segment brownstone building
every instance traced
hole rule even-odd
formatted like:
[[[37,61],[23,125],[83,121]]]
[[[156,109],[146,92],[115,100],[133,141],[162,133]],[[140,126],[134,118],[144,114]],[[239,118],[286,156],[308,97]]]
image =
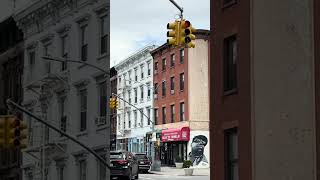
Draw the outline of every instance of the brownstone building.
[[[211,165],[211,179],[218,180],[264,180],[279,179],[304,180],[319,179],[319,159],[319,113],[320,91],[319,80],[320,74],[319,37],[319,16],[320,3],[315,0],[296,1],[286,0],[281,1],[249,0],[212,0],[211,5],[211,56],[209,68],[210,76],[210,117]]]
[[[14,20],[11,16],[0,23],[0,115],[6,115],[9,113],[7,109],[6,103],[6,99],[10,98],[14,101],[20,104],[23,99],[22,93],[23,87],[22,88],[23,65],[23,36],[22,32],[18,29]],[[21,152],[16,150],[0,149],[0,180],[19,180],[22,178],[21,174],[22,172],[20,168],[21,164]]]
[[[195,41],[196,48],[190,49],[181,47],[177,48],[169,47],[166,43],[151,52],[154,59],[154,77],[155,97],[154,103],[156,130],[161,132],[161,143],[160,158],[163,165],[173,165],[179,155],[182,159],[191,159],[195,166],[208,166],[209,153],[208,132],[209,119],[208,104],[208,70],[209,48],[209,31],[205,30],[198,30],[195,34],[197,38]],[[190,148],[193,142],[199,140],[206,143],[199,151],[199,155],[195,153],[195,149]]]

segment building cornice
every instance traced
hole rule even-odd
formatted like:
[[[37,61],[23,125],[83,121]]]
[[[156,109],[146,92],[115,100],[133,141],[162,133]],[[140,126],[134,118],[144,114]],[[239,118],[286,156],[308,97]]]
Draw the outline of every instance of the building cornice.
[[[58,22],[67,15],[76,12],[85,6],[90,5],[97,2],[97,0],[86,0],[82,2],[84,3],[79,4],[79,0],[50,0],[46,1],[38,1],[23,9],[19,11],[13,16],[16,22],[17,22],[17,26],[21,28],[26,35],[27,33],[27,29],[33,26],[36,26],[38,32],[44,31],[43,30],[48,27],[44,26],[49,26],[54,24]],[[46,21],[51,18],[48,25]]]
[[[140,50],[135,53],[122,61],[117,65],[116,64],[115,69],[119,72],[121,72],[122,69],[126,69],[126,67],[130,67],[131,65],[136,64],[145,60],[149,57],[148,56],[149,54],[152,59],[152,57],[150,53],[152,50],[156,48],[156,45],[149,45],[151,46],[147,46]]]

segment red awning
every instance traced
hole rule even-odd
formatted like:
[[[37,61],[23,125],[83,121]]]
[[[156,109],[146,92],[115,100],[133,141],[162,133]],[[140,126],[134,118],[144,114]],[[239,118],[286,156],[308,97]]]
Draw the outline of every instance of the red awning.
[[[179,141],[189,141],[190,137],[190,128],[188,127],[181,127],[183,128],[172,129],[168,129],[162,130],[162,136],[161,138],[162,142]]]

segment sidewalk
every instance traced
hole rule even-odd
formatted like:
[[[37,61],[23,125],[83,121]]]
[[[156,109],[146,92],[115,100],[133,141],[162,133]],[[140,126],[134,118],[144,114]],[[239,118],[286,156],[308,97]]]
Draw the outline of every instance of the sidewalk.
[[[161,171],[148,171],[153,174],[164,175],[183,176],[185,175],[184,169],[178,169],[175,167],[161,167]],[[193,176],[209,176],[210,174],[210,168],[192,168],[194,169],[193,174]]]

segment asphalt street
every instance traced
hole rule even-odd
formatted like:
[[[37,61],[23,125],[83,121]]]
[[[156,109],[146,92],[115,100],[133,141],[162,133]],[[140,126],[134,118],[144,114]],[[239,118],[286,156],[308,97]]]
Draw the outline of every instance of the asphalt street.
[[[182,176],[166,175],[150,174],[139,174],[139,180],[192,180],[190,179],[195,180],[208,180],[211,178],[208,176]]]

